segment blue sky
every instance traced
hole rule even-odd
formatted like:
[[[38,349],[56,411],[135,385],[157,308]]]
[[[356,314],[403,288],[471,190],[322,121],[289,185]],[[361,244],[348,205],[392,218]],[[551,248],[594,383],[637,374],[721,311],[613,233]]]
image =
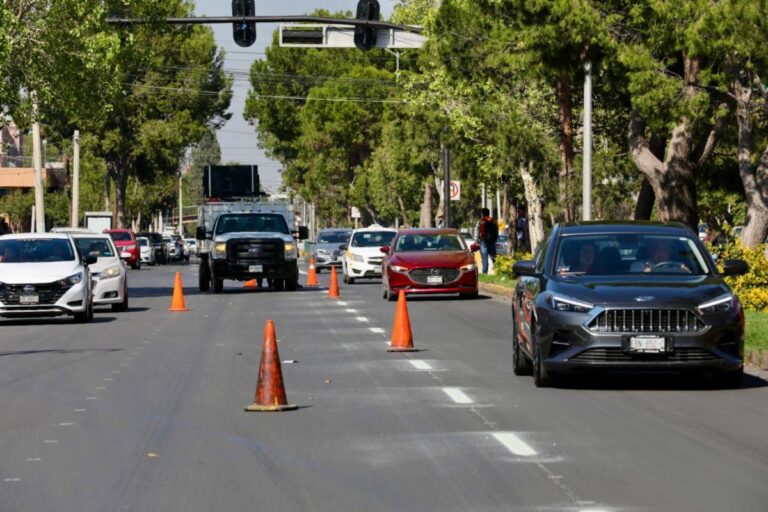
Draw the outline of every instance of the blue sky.
[[[222,151],[223,162],[235,162],[258,165],[262,184],[267,191],[276,191],[280,184],[280,177],[278,173],[280,166],[277,162],[269,160],[257,146],[255,128],[247,123],[243,117],[243,109],[249,86],[246,74],[254,60],[263,59],[265,48],[272,42],[272,34],[277,28],[277,24],[258,24],[257,29],[257,39],[253,46],[246,48],[241,48],[234,43],[232,36],[232,26],[228,25],[212,25],[216,43],[226,51],[225,70],[234,74],[233,99],[229,110],[232,114],[232,119],[218,132],[218,138]],[[332,12],[347,10],[354,13],[358,0],[311,1],[307,0],[256,0],[256,15],[298,15],[305,14],[319,8],[327,9]],[[196,0],[195,15],[218,16],[231,16],[231,0]],[[397,0],[380,0],[382,19],[389,17]]]

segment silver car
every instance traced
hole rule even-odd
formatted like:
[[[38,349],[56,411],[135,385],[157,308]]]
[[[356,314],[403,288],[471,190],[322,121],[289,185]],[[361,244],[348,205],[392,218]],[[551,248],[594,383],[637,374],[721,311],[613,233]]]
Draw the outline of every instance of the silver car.
[[[347,244],[352,233],[351,229],[338,228],[336,229],[324,229],[319,232],[313,248],[312,256],[315,262],[315,268],[318,273],[325,269],[329,269],[333,266],[340,268],[342,265],[342,256],[343,252],[341,246]]]

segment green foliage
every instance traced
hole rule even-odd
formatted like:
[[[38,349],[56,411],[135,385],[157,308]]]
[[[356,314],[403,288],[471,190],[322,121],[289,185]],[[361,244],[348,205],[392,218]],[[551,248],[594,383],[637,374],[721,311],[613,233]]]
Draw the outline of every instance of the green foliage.
[[[739,239],[718,249],[718,267],[722,272],[722,262],[726,259],[742,259],[746,261],[750,270],[742,276],[727,277],[726,281],[736,294],[746,310],[753,311],[768,312],[768,257],[766,257],[766,244],[761,244],[753,248],[744,247]]]
[[[530,260],[533,256],[529,253],[522,252],[514,255],[497,255],[497,256],[494,262],[494,270],[497,275],[503,276],[509,279],[516,279],[516,276],[513,271],[513,265],[518,261]]]
[[[747,311],[745,313],[745,348],[749,349],[768,350],[768,313]]]

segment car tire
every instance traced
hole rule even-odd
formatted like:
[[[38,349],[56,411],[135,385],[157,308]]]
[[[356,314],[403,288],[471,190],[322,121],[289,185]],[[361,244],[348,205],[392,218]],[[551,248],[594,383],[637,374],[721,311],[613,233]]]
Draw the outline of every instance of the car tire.
[[[398,298],[398,296],[397,294],[393,294],[389,289],[386,289],[387,296],[387,300],[391,302],[395,302]]]
[[[298,281],[295,279],[288,279],[290,280],[285,280],[285,289],[288,291],[296,291],[298,287]]]
[[[738,370],[712,374],[712,380],[715,386],[722,389],[741,389],[743,382],[743,374],[744,376],[743,367]]]
[[[346,284],[348,284],[348,278],[347,274],[343,273],[342,274],[342,282]]]
[[[214,294],[218,294],[222,293],[223,289],[223,279],[221,279],[217,278],[214,273],[211,279],[213,286],[213,292]]]
[[[388,294],[387,290],[385,286],[382,286],[382,298],[383,300],[387,300],[388,296]]]
[[[535,386],[541,388],[555,386],[555,375],[544,367],[540,352],[540,343],[535,333],[535,325],[532,323],[531,328],[533,338],[533,360],[532,364],[533,368],[533,377]]]
[[[136,270],[140,269],[141,265],[141,261],[139,260],[138,259],[135,263],[131,264],[131,268],[135,270]]]
[[[526,358],[521,349],[518,339],[518,335],[515,321],[513,320],[512,334],[513,362],[512,360],[513,368],[513,373],[518,376],[530,375],[532,369],[530,360]]]
[[[127,286],[124,294],[124,298],[122,302],[117,304],[112,304],[110,309],[114,312],[124,312],[128,311],[129,305],[129,300]]]
[[[355,278],[348,276],[347,279],[347,284],[351,285],[355,284]]]
[[[274,279],[273,282],[273,289],[276,291],[283,291],[285,287],[285,281],[282,279]]]
[[[84,312],[74,314],[74,321],[77,323],[86,323],[93,319],[94,315],[92,301]]]
[[[207,263],[201,260],[199,267],[199,289],[201,292],[205,292],[209,291],[210,287],[210,272]]]
[[[322,268],[317,266],[315,266],[316,274],[321,274],[322,272]]]

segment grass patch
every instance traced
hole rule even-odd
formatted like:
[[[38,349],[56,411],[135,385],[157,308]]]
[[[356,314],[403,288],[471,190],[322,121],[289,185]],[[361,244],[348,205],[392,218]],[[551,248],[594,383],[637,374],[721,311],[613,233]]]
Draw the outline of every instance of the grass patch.
[[[745,348],[768,350],[768,313],[760,312],[745,311],[746,322],[745,335]]]
[[[508,277],[497,275],[491,275],[479,273],[479,281],[485,283],[489,283],[507,287],[508,288],[514,288],[516,283],[516,279],[511,279]]]

